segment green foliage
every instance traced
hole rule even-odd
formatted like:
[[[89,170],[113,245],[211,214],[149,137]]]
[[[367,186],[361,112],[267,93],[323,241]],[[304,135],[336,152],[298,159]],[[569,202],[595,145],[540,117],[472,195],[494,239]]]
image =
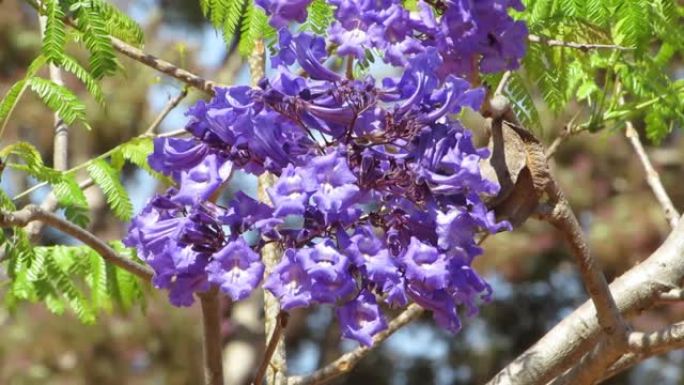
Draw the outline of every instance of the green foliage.
[[[38,180],[47,182],[51,184],[59,184],[62,180],[62,174],[58,171],[44,165],[41,155],[38,151],[32,144],[25,142],[17,142],[0,150],[0,157],[7,159],[11,154],[22,160],[25,164],[17,164],[8,162],[8,166],[24,171]]]
[[[0,122],[4,122],[8,119],[16,105],[20,97],[26,89],[26,79],[21,79],[23,80],[18,81],[9,89],[0,103]]]
[[[48,0],[44,2],[46,10],[45,17],[46,21],[41,52],[45,56],[50,60],[57,63],[63,55],[66,38],[65,26],[63,21],[64,15],[58,0]]]
[[[554,112],[562,112],[571,101],[583,102],[588,107],[589,119],[580,125],[591,130],[612,126],[622,126],[626,119],[645,122],[648,136],[655,141],[662,139],[674,126],[684,124],[683,89],[673,79],[669,72],[672,58],[684,53],[684,26],[682,8],[672,0],[530,0],[525,2],[528,9],[517,16],[527,22],[531,33],[552,40],[585,44],[615,45],[622,48],[594,48],[580,49],[539,42],[530,43],[521,74],[536,85],[546,105]]]
[[[99,17],[104,23],[107,31],[110,35],[133,45],[140,47],[144,42],[144,34],[142,28],[130,17],[108,1],[102,0],[89,0],[87,2],[90,7]]]
[[[108,163],[101,159],[97,159],[89,164],[87,169],[91,177],[103,192],[110,207],[115,215],[123,221],[129,221],[133,214],[133,208],[128,195],[120,180],[120,174]]]
[[[238,45],[240,53],[245,56],[250,55],[254,47],[255,42],[260,39],[272,39],[275,35],[275,30],[268,24],[268,20],[265,14],[261,8],[254,5],[254,0],[200,0],[200,6],[205,17],[207,17],[214,27],[222,32],[225,41],[227,45],[232,46],[234,38],[239,37],[239,41]]]
[[[6,264],[8,273],[11,279],[6,295],[6,303],[12,308],[20,301],[43,302],[50,311],[61,315],[68,307],[83,323],[94,323],[98,313],[102,311],[111,312],[115,307],[127,311],[136,303],[142,303],[142,291],[141,282],[134,275],[108,263],[91,248],[84,246],[64,246],[32,247],[23,229],[14,229],[14,234],[4,240],[5,248],[9,252]],[[123,247],[119,241],[111,245],[122,255],[133,258],[132,254]]]
[[[28,87],[37,94],[48,107],[57,113],[64,122],[69,125],[76,121],[80,121],[87,125],[85,122],[85,113],[86,109],[84,104],[74,93],[64,86],[57,84],[49,80],[38,77],[31,77],[26,80]]]
[[[105,101],[104,95],[98,82],[86,69],[82,67],[80,63],[70,56],[64,55],[58,59],[58,63],[62,69],[71,73],[79,79],[83,83],[90,94],[100,105],[104,105]]]
[[[90,221],[89,214],[89,208],[87,200],[83,191],[79,186],[72,174],[62,173],[60,182],[53,185],[53,191],[58,201],[60,207],[64,209],[64,216],[70,221],[82,227],[86,227]]]
[[[118,158],[127,160],[133,164],[144,170],[149,174],[167,186],[174,183],[171,179],[157,172],[150,167],[147,161],[148,156],[153,152],[153,141],[151,138],[143,137],[138,137],[120,145],[112,153],[112,164],[114,165],[114,159]],[[120,160],[118,169],[122,166],[122,162]]]
[[[308,20],[303,24],[302,29],[312,31],[318,34],[324,34],[327,28],[329,27],[333,20],[333,8],[324,0],[313,0],[313,1],[308,8]]]
[[[86,47],[90,53],[90,57],[89,61],[91,74],[98,79],[104,76],[113,74],[117,68],[116,58],[110,37],[107,29],[107,25],[102,16],[91,6],[82,5],[77,8],[77,24],[78,28],[82,33],[82,39]]]
[[[511,101],[511,106],[522,124],[537,132],[541,133],[542,127],[538,111],[528,88],[525,83],[523,78],[518,73],[512,73],[502,93]]]
[[[5,148],[0,152],[0,156],[5,157],[10,155],[14,155],[23,161],[23,164],[9,163],[9,166],[26,172],[37,180],[47,182],[53,187],[53,191],[60,207],[64,209],[66,218],[84,228],[89,223],[88,212],[88,206],[86,198],[84,194],[71,174],[61,172],[45,166],[37,149],[30,144],[25,142],[18,142]]]
[[[242,55],[247,56],[251,54],[254,49],[255,42],[260,39],[269,39],[275,37],[275,31],[268,23],[268,19],[264,12],[261,8],[254,5],[253,1],[250,1],[245,12],[241,28],[241,35],[239,43],[239,51]]]

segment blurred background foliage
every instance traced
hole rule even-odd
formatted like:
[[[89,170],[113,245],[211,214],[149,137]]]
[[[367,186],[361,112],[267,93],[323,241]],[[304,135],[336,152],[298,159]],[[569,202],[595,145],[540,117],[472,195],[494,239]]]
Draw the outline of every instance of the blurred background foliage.
[[[429,316],[403,329],[368,357],[349,375],[335,382],[339,384],[478,384],[486,381],[586,299],[571,258],[560,236],[548,225],[530,219],[522,228],[486,239],[485,254],[477,260],[477,268],[486,274],[495,289],[494,302],[483,307],[480,316],[465,321],[464,331],[454,337],[436,328]],[[0,309],[0,384],[199,384],[202,375],[199,308],[180,309],[169,306],[164,294],[147,289],[146,307],[123,312],[114,308],[92,325],[81,324],[73,314],[53,315],[40,304],[19,304],[15,309]],[[610,281],[655,251],[670,230],[645,180],[643,169],[619,126],[600,130],[588,123],[582,133],[569,137],[560,147],[551,164],[587,232],[594,255],[601,260]],[[66,84],[87,102],[87,119],[93,130],[71,129],[70,162],[77,165],[145,131],[168,100],[180,92],[181,85],[121,56],[122,72],[101,80],[107,106],[100,107],[77,80],[66,75]],[[236,53],[238,43],[223,44],[222,32],[215,32],[196,1],[149,0],[133,1],[115,1],[145,28],[145,50],[221,83],[247,82],[243,61]],[[294,312],[286,334],[290,372],[297,374],[314,370],[355,346],[340,339],[329,308]],[[35,11],[19,0],[0,0],[0,91],[4,92],[21,77],[42,46]],[[260,298],[256,296],[238,305],[225,304],[223,331],[228,380],[235,384],[247,384],[261,354],[264,337]],[[642,138],[656,138],[660,144],[647,143],[647,149],[676,207],[684,207],[684,137],[676,126],[650,135],[646,127],[681,111],[663,110],[660,117],[631,116]],[[52,117],[36,96],[27,94],[17,107],[3,137],[3,144],[25,141],[35,144],[44,159],[52,159]],[[549,145],[577,113],[594,122],[573,98],[577,88],[568,95],[529,94],[539,117],[537,133]],[[675,352],[647,361],[632,370],[610,380],[609,384],[684,384],[684,352]],[[106,240],[121,239],[126,225],[107,210],[105,198],[97,188],[85,190],[91,212],[91,229]],[[154,190],[155,181],[131,166],[123,169],[123,179],[136,211]],[[667,304],[639,316],[633,324],[646,332],[683,318],[683,304]],[[3,173],[2,187],[13,196],[36,182],[21,173]],[[201,95],[193,93],[163,122],[163,131],[183,127],[182,109]],[[662,68],[671,79],[684,79],[683,57],[673,54]],[[45,229],[42,242],[47,245],[66,242],[58,233]],[[520,78],[527,84],[539,81],[540,74],[530,70]],[[45,193],[39,190],[17,205],[41,200]],[[87,52],[71,46],[70,53],[87,62]],[[479,134],[478,119],[466,119]],[[638,34],[624,36],[623,43],[640,38]],[[541,27],[537,32],[550,32]]]

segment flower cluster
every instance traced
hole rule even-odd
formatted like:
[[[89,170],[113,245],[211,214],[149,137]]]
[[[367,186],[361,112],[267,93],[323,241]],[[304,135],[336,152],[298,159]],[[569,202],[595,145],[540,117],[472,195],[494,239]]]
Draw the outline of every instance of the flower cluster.
[[[490,73],[517,68],[525,52],[527,29],[523,21],[514,21],[508,13],[509,7],[521,12],[524,8],[520,0],[446,0],[418,1],[416,8],[412,13],[404,7],[401,0],[328,0],[329,4],[335,7],[335,21],[327,31],[330,42],[337,46],[337,54],[341,56],[351,56],[363,61],[370,52],[380,52],[385,62],[398,66],[404,66],[410,58],[432,47],[436,47],[444,60],[438,71],[443,77],[447,74],[470,75],[478,71]],[[258,0],[258,4],[270,15],[270,23],[277,28],[283,27],[288,20],[301,22],[305,20],[310,0]]]
[[[421,2],[422,12],[439,12],[441,21],[424,17],[422,26],[429,26],[432,36],[397,2],[386,0],[329,0],[336,8],[337,20],[331,29],[350,36],[338,39],[338,54],[355,56],[369,47],[390,51],[401,45],[421,47],[396,53],[406,65],[402,75],[377,82],[371,75],[356,80],[341,76],[324,65],[328,55],[324,38],[304,33],[293,35],[286,29],[280,29],[277,53],[270,58],[277,70],[273,77],[262,79],[258,88],[239,86],[218,89],[211,102],[200,101],[188,111],[187,138],[158,138],[148,162],[154,169],[171,177],[178,185],[152,198],[132,223],[126,241],[155,270],[154,285],[168,290],[171,302],[179,307],[193,304],[193,296],[214,285],[235,301],[246,298],[260,283],[277,297],[284,311],[319,304],[335,305],[343,336],[371,345],[372,337],[387,326],[381,306],[402,307],[412,301],[433,312],[436,322],[452,332],[460,329],[459,310],[463,306],[470,315],[476,312],[478,300],[488,300],[492,289],[471,267],[472,260],[482,252],[475,240],[478,233],[493,233],[510,228],[506,222],[497,222],[481,198],[498,193],[499,186],[481,176],[479,165],[489,152],[475,147],[470,133],[454,117],[464,108],[479,109],[485,92],[456,76],[441,71],[477,52],[483,57],[481,66],[506,53],[489,51],[505,29],[507,1],[447,1],[436,11]],[[256,175],[268,172],[277,178],[267,190],[269,202],[260,202],[240,191],[228,200],[221,200],[221,187],[229,181],[234,168]],[[278,25],[304,18],[307,1],[258,1]],[[283,255],[267,277],[259,253],[267,243],[277,243]],[[455,36],[465,40],[466,30],[483,41],[475,52],[460,49]],[[457,14],[468,27],[455,32]],[[290,71],[294,64],[305,73]]]

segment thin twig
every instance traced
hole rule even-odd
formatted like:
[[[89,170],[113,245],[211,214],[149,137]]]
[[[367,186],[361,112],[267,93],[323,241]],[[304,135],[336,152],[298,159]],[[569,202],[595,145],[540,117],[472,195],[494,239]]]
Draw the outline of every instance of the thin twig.
[[[292,377],[288,379],[287,385],[317,385],[325,383],[337,377],[350,371],[376,346],[384,341],[399,329],[417,318],[422,314],[424,310],[416,304],[412,304],[388,324],[388,328],[374,336],[373,341],[373,346],[369,347],[363,346],[343,355],[328,365],[308,375]]]
[[[161,112],[160,112],[152,123],[143,134],[145,136],[154,136],[158,128],[161,123],[167,116],[188,94],[188,86],[185,86],[177,96],[169,100]]]
[[[527,39],[531,42],[537,43],[541,43],[549,46],[553,46],[571,48],[578,49],[583,51],[587,51],[597,49],[605,49],[625,51],[629,51],[634,50],[634,48],[617,45],[607,44],[599,44],[585,43],[569,42],[551,39],[546,37],[529,34]]]
[[[505,72],[502,76],[501,80],[500,80],[494,93],[494,95],[501,95],[503,92],[506,86],[512,75],[512,70],[511,72],[510,70]]]
[[[663,210],[668,222],[672,228],[676,227],[679,215],[664,187],[658,173],[653,166],[639,138],[639,135],[630,121],[627,121],[625,134],[627,138],[637,154],[640,161],[646,173],[646,180]]]
[[[204,365],[205,381],[205,385],[223,385],[222,339],[221,336],[221,322],[220,301],[217,288],[214,287],[207,292],[199,295],[202,310],[203,332]]]
[[[261,385],[267,370],[277,346],[281,341],[284,330],[287,326],[289,315],[287,312],[282,311],[278,314],[276,326],[270,338],[262,360],[251,385]]]
[[[14,226],[23,227],[27,225],[32,221],[39,220],[52,227],[79,240],[93,249],[107,261],[147,281],[152,278],[153,272],[146,266],[137,263],[120,255],[106,243],[88,231],[70,222],[42,209],[35,205],[27,205],[23,209],[12,212],[4,212],[0,211],[0,227],[9,227]]]
[[[208,94],[213,95],[216,84],[212,81],[203,78],[199,76],[162,59],[156,57],[126,43],[114,37],[111,37],[113,47],[118,51],[128,57],[189,85]]]
[[[557,136],[551,144],[545,151],[546,160],[548,161],[552,158],[563,143],[572,136],[576,135],[582,131],[582,127],[577,127],[575,122],[581,112],[579,110],[562,129],[560,135]]]
[[[184,129],[180,129],[165,133],[154,135],[142,134],[130,139],[129,141],[144,138],[164,138],[181,136],[189,133]],[[72,173],[86,167],[92,163],[92,161],[105,158],[111,155],[120,145],[119,145],[91,159],[71,168],[64,173]],[[38,189],[47,185],[47,182],[40,182],[23,191],[12,198],[13,201],[17,201]]]

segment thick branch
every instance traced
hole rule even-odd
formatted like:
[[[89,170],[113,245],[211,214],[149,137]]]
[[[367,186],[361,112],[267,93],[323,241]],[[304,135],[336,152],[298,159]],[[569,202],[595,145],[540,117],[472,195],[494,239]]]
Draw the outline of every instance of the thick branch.
[[[218,295],[218,289],[212,288],[209,292],[199,295],[201,303],[203,327],[204,368],[206,385],[223,385],[223,372],[222,351],[221,324],[220,301]]]
[[[672,228],[676,227],[679,215],[673,204],[662,183],[659,175],[653,166],[639,138],[639,135],[630,121],[626,121],[626,136],[637,154],[643,166],[646,173],[646,177],[647,181],[664,212],[665,216]]]
[[[308,375],[304,376],[290,377],[286,385],[317,385],[325,383],[352,370],[358,363],[363,358],[373,349],[402,327],[419,317],[423,313],[423,309],[416,304],[412,304],[404,311],[390,322],[387,329],[373,337],[373,346],[369,347],[364,346],[343,355],[333,362],[322,368]]]
[[[8,213],[0,211],[0,227],[9,227],[14,226],[23,227],[27,225],[32,221],[39,220],[50,226],[79,240],[93,249],[97,252],[107,261],[147,281],[151,279],[153,274],[150,269],[120,255],[103,241],[91,233],[66,220],[63,219],[34,205],[29,205],[20,210]]]
[[[557,325],[533,346],[498,373],[488,384],[493,385],[516,384],[545,384],[579,361],[584,354],[594,347],[600,336],[601,328],[597,321],[595,308],[591,302],[587,301]],[[647,259],[625,273],[610,285],[611,292],[619,310],[625,315],[642,311],[654,305],[661,294],[679,286],[684,278],[684,220],[680,219],[678,225],[661,246]]]

